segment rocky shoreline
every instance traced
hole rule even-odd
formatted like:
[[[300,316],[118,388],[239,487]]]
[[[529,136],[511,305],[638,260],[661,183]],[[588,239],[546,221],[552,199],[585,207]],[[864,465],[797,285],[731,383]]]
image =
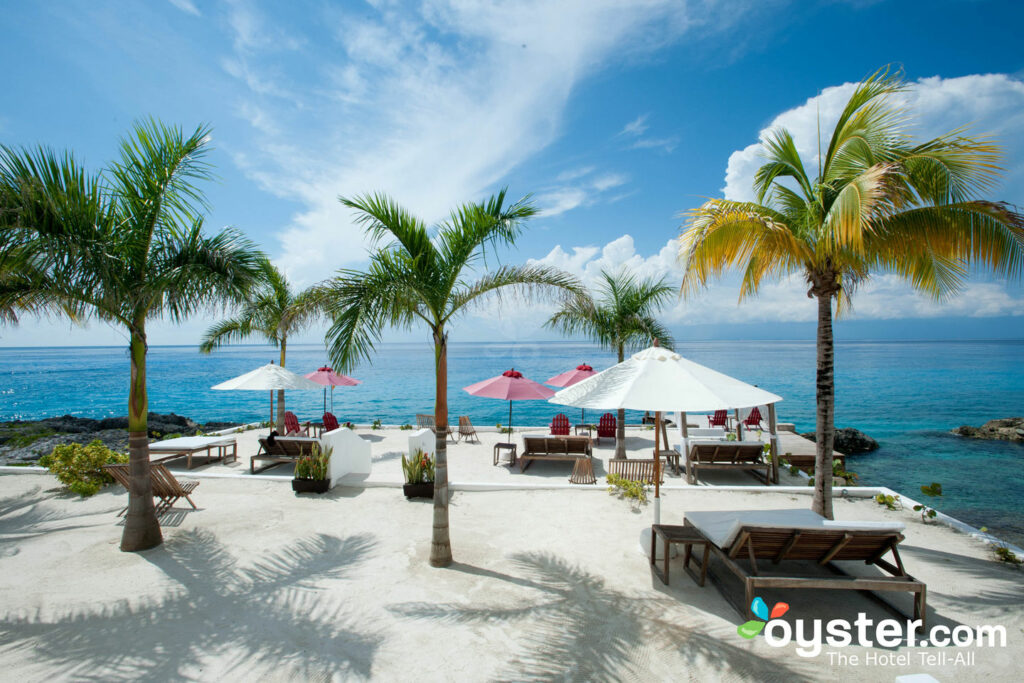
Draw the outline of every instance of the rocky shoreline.
[[[124,452],[128,449],[127,417],[96,419],[66,415],[35,421],[15,421],[0,423],[0,464],[33,462],[43,455],[50,453],[54,446],[67,443],[88,443],[97,439],[113,450]],[[209,422],[201,424],[181,415],[148,413],[148,428],[150,439],[156,440],[173,436],[189,436],[237,426],[235,422]]]
[[[990,420],[979,427],[964,425],[953,429],[952,433],[969,438],[988,440],[997,440],[1024,443],[1024,417],[1014,417]]]
[[[880,446],[875,439],[854,428],[836,428],[833,446],[834,450],[845,455],[858,454],[877,450]],[[799,435],[813,442],[816,442],[816,432],[808,432]]]

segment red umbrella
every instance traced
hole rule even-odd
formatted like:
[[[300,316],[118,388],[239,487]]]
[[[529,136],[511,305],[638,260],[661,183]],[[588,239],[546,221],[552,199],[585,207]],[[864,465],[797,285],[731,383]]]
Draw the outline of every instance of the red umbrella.
[[[512,422],[512,400],[537,400],[550,398],[555,392],[544,385],[525,378],[520,372],[511,369],[497,376],[463,388],[471,395],[505,400],[509,400],[509,429],[511,434]]]
[[[591,376],[597,374],[592,367],[586,364],[582,364],[573,369],[562,373],[553,377],[546,381],[546,384],[562,388],[570,386]],[[581,422],[585,422],[585,407],[582,411]]]
[[[327,413],[326,392],[326,386],[331,386],[331,407],[333,411],[333,386],[352,386],[360,384],[360,381],[342,374],[336,373],[329,366],[322,366],[317,371],[305,375],[306,379],[312,380],[312,381],[325,386],[324,393],[324,412]]]

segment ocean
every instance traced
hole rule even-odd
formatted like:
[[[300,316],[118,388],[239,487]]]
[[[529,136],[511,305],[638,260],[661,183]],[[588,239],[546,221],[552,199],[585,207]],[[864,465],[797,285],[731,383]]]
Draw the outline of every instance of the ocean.
[[[836,425],[858,428],[879,441],[879,451],[850,457],[847,465],[865,485],[885,485],[919,499],[922,484],[941,482],[945,496],[934,506],[975,526],[987,526],[994,534],[1024,545],[1024,445],[963,439],[948,433],[953,427],[1024,414],[1024,340],[1001,341],[883,342],[838,342],[836,348]],[[33,419],[66,414],[96,418],[126,414],[129,367],[127,349],[118,347],[0,348],[0,420]],[[208,387],[277,359],[277,351],[269,346],[237,345],[202,356],[194,346],[151,347],[148,362],[149,409],[154,412],[183,414],[199,422],[228,420],[245,422],[268,419],[269,392],[213,391]],[[569,342],[519,343],[452,343],[449,354],[449,414],[468,414],[476,425],[507,423],[508,402],[469,396],[460,388],[513,367],[539,382],[584,362],[599,370],[615,363],[614,355],[588,344]],[[678,350],[687,357],[785,397],[778,407],[780,421],[795,423],[799,432],[814,430],[815,347],[811,341],[722,341],[683,343]],[[373,360],[350,372],[362,385],[334,389],[334,412],[341,421],[415,423],[415,414],[433,412],[433,350],[428,343],[382,344]],[[290,346],[286,367],[304,375],[327,362],[324,348],[318,345]],[[518,425],[545,425],[556,412],[567,412],[541,401],[522,401],[514,404],[513,422]],[[294,391],[287,395],[287,406],[302,419],[316,419],[323,413],[323,393]]]

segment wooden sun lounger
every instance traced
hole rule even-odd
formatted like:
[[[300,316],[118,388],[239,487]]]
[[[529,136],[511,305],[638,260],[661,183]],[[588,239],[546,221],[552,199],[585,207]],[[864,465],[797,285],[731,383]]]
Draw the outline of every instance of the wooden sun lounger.
[[[872,591],[904,591],[913,593],[913,619],[920,619],[923,629],[926,609],[926,585],[907,573],[897,547],[905,538],[896,528],[861,528],[871,523],[826,522],[829,526],[811,528],[802,524],[772,526],[761,523],[753,524],[737,522],[739,526],[729,542],[719,545],[702,529],[700,520],[691,520],[690,515],[708,517],[719,512],[686,513],[685,527],[705,539],[712,553],[745,584],[744,602],[738,605],[733,594],[723,591],[724,595],[746,619],[754,618],[749,608],[760,588],[848,590],[861,591],[889,610],[896,611],[891,605],[874,595]],[[847,573],[835,565],[836,561],[859,561],[879,567],[887,576],[858,577]],[[778,565],[795,561],[812,562],[831,573],[766,572]],[[792,511],[749,511],[755,515]],[[708,572],[705,564],[699,568],[701,577]],[[893,563],[881,558],[891,553]],[[749,569],[742,567],[741,562],[747,563]],[[795,511],[812,514],[809,510]]]
[[[252,456],[250,463],[251,474],[255,474],[281,463],[295,462],[302,457],[312,454],[312,446],[320,443],[317,438],[295,437],[277,437],[271,445],[268,438],[264,437],[259,439],[260,448],[256,455]],[[259,469],[255,469],[257,460],[269,461],[269,463]]]
[[[771,483],[771,464],[763,458],[763,444],[722,441],[714,443],[695,443],[691,445],[686,457],[687,483],[696,484],[699,469],[747,470],[767,485]],[[763,470],[764,474],[759,473]]]
[[[523,436],[524,446],[523,452],[517,456],[521,474],[535,460],[574,461],[574,468],[570,479],[570,483],[589,484],[596,483],[592,465],[592,449],[589,437],[563,436],[552,437],[538,436]]]
[[[163,464],[150,463],[150,474],[153,497],[158,500],[155,506],[155,511],[158,516],[170,509],[180,498],[185,498],[194,509],[198,509],[190,496],[199,485],[199,481],[189,480],[178,480]],[[129,464],[112,464],[102,466],[111,476],[127,490],[130,490]],[[117,516],[123,516],[127,510],[126,506]]]

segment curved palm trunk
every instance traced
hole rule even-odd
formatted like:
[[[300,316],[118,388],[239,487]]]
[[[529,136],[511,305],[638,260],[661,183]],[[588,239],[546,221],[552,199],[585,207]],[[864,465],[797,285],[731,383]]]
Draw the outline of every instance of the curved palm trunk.
[[[620,408],[617,412],[616,445],[614,458],[621,459],[626,458],[625,433],[625,410]],[[618,347],[618,362],[621,363],[624,361],[624,345],[620,344]]]
[[[818,305],[817,352],[816,403],[816,449],[814,511],[829,519],[833,519],[832,498],[832,461],[834,437],[834,345],[832,325],[832,294],[817,294]]]
[[[285,391],[281,388],[277,393],[277,402],[276,429],[280,434],[284,434],[285,395]],[[284,368],[286,359],[286,339],[282,339],[280,345],[280,367]]]
[[[130,345],[131,370],[128,423],[129,437],[129,475],[130,481],[128,509],[120,549],[124,551],[142,551],[162,544],[162,535],[155,513],[150,475],[147,422],[148,402],[146,388],[146,344],[143,320],[137,324],[137,331],[132,331]]]
[[[449,531],[448,499],[449,495],[446,451],[448,418],[447,393],[447,334],[439,327],[434,332],[436,376],[435,419],[435,459],[435,476],[433,500],[433,523],[431,549],[429,561],[432,567],[447,567],[453,562]]]

